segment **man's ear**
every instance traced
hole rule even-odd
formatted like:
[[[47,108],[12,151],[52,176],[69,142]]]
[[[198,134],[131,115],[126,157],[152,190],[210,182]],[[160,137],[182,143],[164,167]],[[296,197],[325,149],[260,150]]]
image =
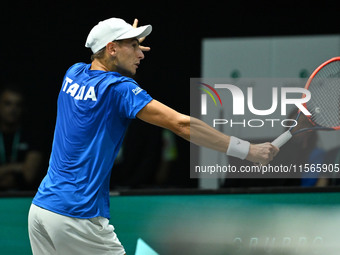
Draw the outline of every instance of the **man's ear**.
[[[106,46],[106,51],[112,56],[116,56],[118,45],[116,42],[109,42]]]

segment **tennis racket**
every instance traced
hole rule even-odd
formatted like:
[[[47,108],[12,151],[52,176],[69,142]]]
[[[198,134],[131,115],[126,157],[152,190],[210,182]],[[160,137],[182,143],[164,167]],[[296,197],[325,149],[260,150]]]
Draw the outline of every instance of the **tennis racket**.
[[[306,109],[312,114],[307,116],[312,125],[310,127],[292,131],[293,127],[291,127],[272,142],[272,144],[280,148],[292,138],[292,136],[306,131],[323,130],[331,131],[340,129],[340,57],[335,57],[320,65],[311,75],[306,83],[305,88],[311,92],[311,98],[308,102],[303,104]],[[299,109],[296,119],[297,123],[301,113]]]

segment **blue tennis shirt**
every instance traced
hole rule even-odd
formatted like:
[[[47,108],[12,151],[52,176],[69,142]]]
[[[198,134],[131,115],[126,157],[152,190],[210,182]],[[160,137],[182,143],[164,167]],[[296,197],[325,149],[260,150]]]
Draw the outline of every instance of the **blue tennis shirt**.
[[[58,99],[57,117],[51,155],[47,174],[43,180],[33,201],[35,205],[63,215],[79,218],[90,218],[100,216],[110,219],[109,206],[109,187],[111,170],[116,156],[122,143],[125,132],[130,122],[142,108],[152,100],[145,90],[141,89],[133,79],[123,76],[118,73],[95,70],[90,70],[91,64],[77,63],[66,72]]]

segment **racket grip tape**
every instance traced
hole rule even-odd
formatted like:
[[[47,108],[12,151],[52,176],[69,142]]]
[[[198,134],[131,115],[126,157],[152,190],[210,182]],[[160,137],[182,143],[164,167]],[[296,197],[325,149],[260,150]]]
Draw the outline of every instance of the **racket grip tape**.
[[[271,143],[275,146],[279,148],[283,146],[285,144],[291,139],[292,135],[290,131],[289,130],[285,132],[275,139],[275,140]]]

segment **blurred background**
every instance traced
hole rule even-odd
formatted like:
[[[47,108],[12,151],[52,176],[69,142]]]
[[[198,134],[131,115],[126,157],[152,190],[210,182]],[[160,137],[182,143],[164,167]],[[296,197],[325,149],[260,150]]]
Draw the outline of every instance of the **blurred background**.
[[[189,114],[190,77],[202,77],[204,47],[208,47],[208,43],[220,38],[226,41],[225,48],[232,39],[247,41],[265,37],[297,36],[305,41],[312,36],[325,35],[335,37],[340,35],[338,19],[337,3],[333,1],[314,4],[308,4],[304,1],[265,2],[233,1],[186,2],[180,1],[100,1],[9,1],[2,6],[1,25],[1,77],[0,86],[2,91],[7,90],[6,100],[16,100],[17,114],[17,125],[21,126],[21,139],[26,138],[25,143],[19,143],[27,153],[14,159],[4,159],[2,163],[2,179],[0,189],[4,191],[19,190],[35,190],[46,172],[53,136],[56,114],[56,103],[62,80],[67,69],[76,62],[90,62],[91,51],[83,46],[91,28],[101,20],[112,17],[119,17],[131,23],[135,18],[139,18],[139,25],[152,24],[153,31],[143,44],[151,47],[151,51],[146,53],[135,79],[151,96],[182,113]],[[112,174],[112,190],[150,188],[200,188],[198,179],[191,179],[189,171],[190,149],[189,143],[160,128],[135,120],[130,126],[120,154],[116,161]],[[23,162],[29,154],[31,175],[27,176],[6,176],[5,166],[12,160]],[[223,184],[217,187],[289,185],[301,186],[301,183],[240,183]],[[3,138],[3,149],[11,152],[11,145],[16,139],[16,133]],[[224,59],[230,66],[242,51],[240,44],[230,60]],[[227,75],[239,75],[242,69],[232,69]],[[252,59],[256,64],[256,56],[247,55],[243,60]],[[309,75],[310,70],[302,70],[298,75]],[[285,64],[294,63],[295,58],[285,60]],[[317,45],[314,53],[319,56]],[[8,93],[9,88],[16,90]],[[340,50],[339,39],[337,49]]]
[[[340,47],[339,9],[336,1],[309,2],[303,1],[247,1],[243,0],[225,1],[54,1],[19,1],[4,1],[1,6],[0,95],[0,216],[0,254],[31,254],[27,231],[27,213],[36,189],[47,170],[56,117],[56,102],[65,71],[73,64],[79,62],[90,62],[91,51],[83,46],[91,28],[101,20],[112,17],[118,17],[132,23],[135,17],[139,19],[139,25],[152,24],[153,31],[143,44],[151,47],[151,51],[146,53],[135,79],[154,98],[185,114],[190,114],[190,78],[196,77],[222,75],[233,78],[259,75],[252,73],[255,69],[261,69],[261,76],[276,78],[288,70],[290,78],[305,78],[320,63],[330,57],[324,52],[325,48],[339,55]],[[123,146],[113,168],[110,195],[112,221],[119,237],[128,254],[137,254],[137,240],[141,238],[156,251],[161,254],[337,254],[339,249],[338,231],[340,200],[338,187],[330,187],[338,184],[336,180],[323,180],[318,178],[281,180],[222,179],[204,182],[190,178],[190,147],[189,143],[160,128],[134,120],[127,132]],[[303,139],[311,150],[299,155],[295,143],[286,146],[278,160],[286,160],[287,156],[298,155],[302,161],[307,162],[311,156],[318,162],[340,163],[339,148],[319,148],[317,141],[319,133],[313,132]],[[273,52],[276,45],[282,45],[278,49],[285,59],[274,58],[267,52]],[[243,133],[237,135],[258,141],[265,137],[251,137]],[[24,175],[21,170],[24,164],[27,170]],[[239,165],[240,161],[234,160],[229,163]],[[325,188],[314,188],[314,186],[329,186]],[[275,60],[273,66],[268,59]]]

